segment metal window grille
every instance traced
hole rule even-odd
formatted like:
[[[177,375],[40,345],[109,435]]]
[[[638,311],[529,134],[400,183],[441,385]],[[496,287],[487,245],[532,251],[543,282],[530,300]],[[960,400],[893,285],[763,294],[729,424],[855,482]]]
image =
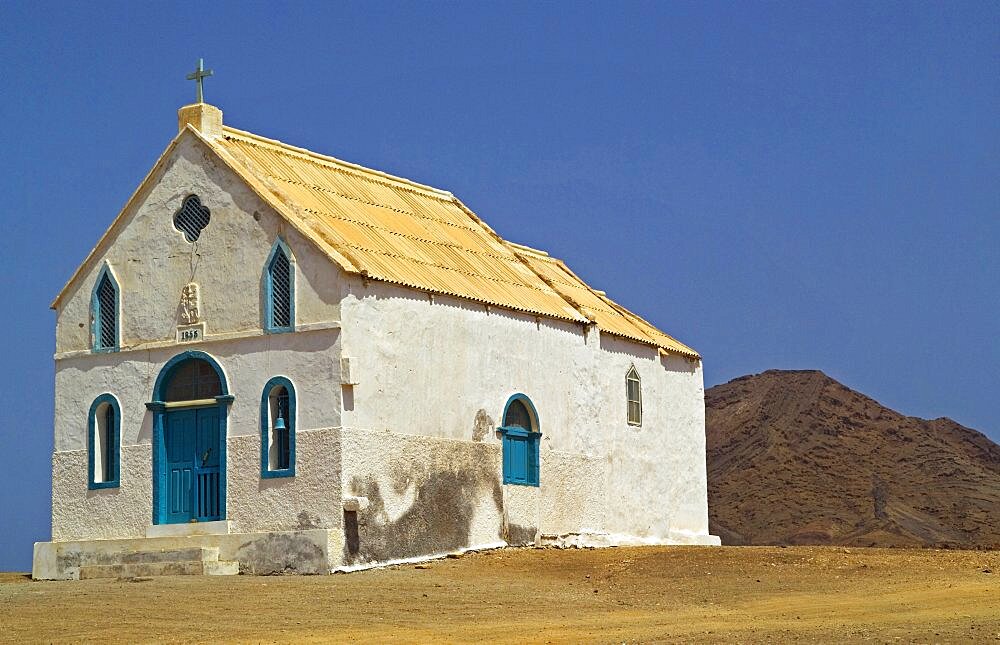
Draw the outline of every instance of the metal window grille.
[[[217,373],[209,363],[203,360],[195,358],[190,358],[179,365],[172,374],[165,394],[165,401],[169,402],[208,399],[221,395],[221,382]]]
[[[197,195],[189,195],[183,202],[181,208],[174,214],[173,223],[175,228],[184,233],[186,240],[191,243],[197,241],[203,229],[210,223],[210,210],[201,204],[200,199]]]
[[[117,311],[116,304],[117,296],[115,287],[107,274],[102,277],[97,294],[97,301],[98,307],[97,316],[98,320],[97,341],[98,348],[105,349],[115,348],[116,344]]]
[[[633,366],[629,371],[626,378],[627,394],[627,420],[629,424],[636,425],[641,425],[642,410],[641,403],[641,384],[637,372]]]
[[[289,259],[282,249],[278,247],[269,268],[271,292],[271,319],[270,324],[272,328],[291,328],[291,268]]]

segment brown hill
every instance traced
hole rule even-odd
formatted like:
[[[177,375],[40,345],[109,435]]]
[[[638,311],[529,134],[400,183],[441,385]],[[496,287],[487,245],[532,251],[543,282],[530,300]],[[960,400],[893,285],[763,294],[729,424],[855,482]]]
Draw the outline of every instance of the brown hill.
[[[726,544],[828,544],[870,546],[945,545],[959,547],[1000,547],[1000,447],[984,435],[945,418],[930,421],[902,415],[816,371],[773,371],[742,377],[707,390],[706,397],[710,530]]]

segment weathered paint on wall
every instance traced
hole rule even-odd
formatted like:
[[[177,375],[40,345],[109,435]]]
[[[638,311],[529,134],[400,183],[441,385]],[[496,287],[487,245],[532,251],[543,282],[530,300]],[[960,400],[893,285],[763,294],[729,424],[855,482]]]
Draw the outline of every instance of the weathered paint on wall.
[[[348,279],[346,297],[342,304],[343,352],[351,357],[356,384],[350,388],[354,405],[343,412],[346,426],[500,446],[496,432],[483,432],[484,417],[499,425],[506,400],[518,391],[530,397],[539,414],[542,437],[540,490],[508,485],[504,500],[508,527],[517,526],[520,540],[533,531],[540,536],[582,532],[615,536],[616,541],[718,541],[708,535],[704,439],[703,383],[700,364],[681,357],[661,357],[655,348],[613,337],[572,324],[531,317],[443,297],[435,297],[377,282]],[[642,378],[643,418],[640,428],[626,423],[625,375],[633,364]]]
[[[344,429],[342,440],[344,495],[365,498],[364,509],[345,513],[344,532],[344,563],[350,565],[445,553],[464,547],[492,544],[502,539],[502,495],[499,465],[499,445],[450,440],[383,431]]]
[[[117,229],[64,298],[57,312],[56,354],[90,349],[90,298],[93,285],[105,261],[113,268],[121,290],[121,347],[174,340],[177,326],[181,324],[181,290],[192,281],[200,285],[201,315],[206,322],[208,334],[261,330],[263,308],[261,279],[265,261],[279,234],[294,253],[297,323],[306,324],[338,320],[341,294],[338,270],[267,205],[217,159],[195,135],[186,132],[166,162],[159,177],[126,215]],[[211,212],[211,219],[196,242],[190,244],[172,222],[185,197],[196,193]]]
[[[148,446],[123,446],[120,459],[121,487],[89,490],[87,486],[87,450],[60,451],[53,454],[52,499],[52,541],[60,541],[74,539],[101,539],[142,536],[150,522],[152,503],[151,454]]]

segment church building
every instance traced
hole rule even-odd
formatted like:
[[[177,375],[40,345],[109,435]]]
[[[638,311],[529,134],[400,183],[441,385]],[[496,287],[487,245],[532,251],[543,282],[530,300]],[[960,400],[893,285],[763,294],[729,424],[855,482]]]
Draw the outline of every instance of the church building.
[[[179,110],[179,132],[55,300],[55,402],[51,541],[35,544],[33,576],[44,580],[177,573],[321,573],[503,545],[719,544],[708,531],[703,380],[699,354],[583,282],[566,264],[546,252],[504,240],[452,193],[225,126],[219,109],[200,101]]]

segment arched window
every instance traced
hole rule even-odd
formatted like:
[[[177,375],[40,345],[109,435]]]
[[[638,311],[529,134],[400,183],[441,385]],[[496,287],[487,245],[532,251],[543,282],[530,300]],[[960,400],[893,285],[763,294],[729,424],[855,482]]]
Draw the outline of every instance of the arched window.
[[[294,331],[294,269],[290,252],[282,240],[278,239],[275,243],[265,267],[264,284],[265,317],[264,324],[265,330],[272,333]]]
[[[118,487],[120,480],[120,406],[112,394],[102,394],[94,400],[90,408],[88,420],[88,488],[94,489]]]
[[[541,435],[539,431],[538,418],[533,405],[529,399],[522,394],[516,394],[509,399],[503,414],[503,424],[499,429],[503,437],[503,483],[513,484],[539,486],[539,442]]]
[[[627,418],[628,424],[633,425],[640,426],[642,421],[641,386],[640,378],[634,365],[627,371],[626,380]]]
[[[98,351],[117,351],[119,343],[119,291],[117,283],[108,266],[104,265],[99,275],[92,294],[92,322],[93,350]]]
[[[262,478],[289,477],[295,475],[295,447],[296,405],[294,387],[289,379],[280,376],[270,379],[264,388],[261,403],[261,474]]]

